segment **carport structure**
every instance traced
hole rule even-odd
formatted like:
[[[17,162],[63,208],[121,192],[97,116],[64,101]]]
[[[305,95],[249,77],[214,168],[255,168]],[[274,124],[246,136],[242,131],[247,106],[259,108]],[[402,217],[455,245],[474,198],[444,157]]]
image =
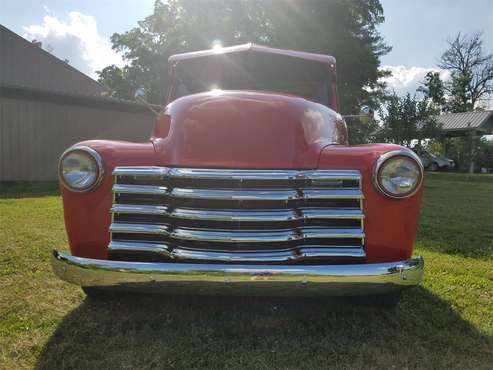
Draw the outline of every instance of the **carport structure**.
[[[487,110],[485,111],[474,111],[458,113],[452,113],[440,115],[437,120],[442,127],[442,130],[444,134],[444,153],[446,154],[447,150],[446,145],[446,138],[455,137],[469,137],[470,143],[470,153],[469,172],[474,173],[474,162],[475,150],[477,139],[485,135],[493,134],[493,110]]]

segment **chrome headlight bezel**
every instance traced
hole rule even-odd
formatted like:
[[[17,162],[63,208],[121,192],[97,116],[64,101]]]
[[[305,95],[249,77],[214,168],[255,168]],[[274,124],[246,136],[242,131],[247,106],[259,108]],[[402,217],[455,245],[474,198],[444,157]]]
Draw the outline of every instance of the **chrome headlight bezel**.
[[[102,158],[99,153],[95,150],[89,147],[85,146],[73,146],[64,151],[60,157],[58,167],[58,175],[60,183],[67,189],[72,192],[83,193],[91,191],[97,188],[101,183],[104,176],[104,170]],[[66,157],[75,152],[80,152],[87,156],[93,161],[96,168],[96,174],[93,182],[89,185],[85,187],[81,188],[73,187],[67,180],[64,175],[63,161]]]
[[[372,176],[372,180],[375,187],[381,194],[394,199],[403,199],[411,197],[419,191],[422,185],[424,176],[424,168],[421,160],[418,155],[411,151],[402,149],[398,150],[390,151],[381,155],[376,162]],[[392,160],[397,158],[404,158],[415,163],[419,171],[419,179],[414,187],[411,191],[401,194],[396,194],[391,192],[382,185],[380,175],[382,169]]]

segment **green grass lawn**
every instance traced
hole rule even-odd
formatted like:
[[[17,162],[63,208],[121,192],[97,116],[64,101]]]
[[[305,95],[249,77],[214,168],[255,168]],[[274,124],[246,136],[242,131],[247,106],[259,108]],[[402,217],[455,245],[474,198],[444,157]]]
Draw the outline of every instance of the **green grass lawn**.
[[[49,254],[53,247],[67,249],[61,203],[54,184],[28,185],[19,184],[0,187],[0,331],[0,369],[31,368],[47,369],[88,368],[254,369],[280,368],[285,369],[493,369],[493,178],[450,174],[429,174],[427,180],[416,251],[426,259],[424,286],[406,292],[396,311],[385,311],[378,308],[352,305],[337,299],[225,298],[205,297],[125,296],[112,302],[96,303],[86,300],[80,289],[56,279],[49,266]]]

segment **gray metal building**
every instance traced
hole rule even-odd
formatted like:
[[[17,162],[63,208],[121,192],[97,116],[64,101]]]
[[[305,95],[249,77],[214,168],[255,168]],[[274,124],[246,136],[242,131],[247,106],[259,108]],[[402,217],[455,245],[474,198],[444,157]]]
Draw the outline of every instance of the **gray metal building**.
[[[57,176],[57,162],[60,155],[66,148],[79,141],[90,139],[107,139],[137,141],[144,141],[148,140],[155,117],[147,108],[133,102],[104,97],[106,89],[97,82],[41,48],[0,25],[0,181],[38,181],[55,180]]]

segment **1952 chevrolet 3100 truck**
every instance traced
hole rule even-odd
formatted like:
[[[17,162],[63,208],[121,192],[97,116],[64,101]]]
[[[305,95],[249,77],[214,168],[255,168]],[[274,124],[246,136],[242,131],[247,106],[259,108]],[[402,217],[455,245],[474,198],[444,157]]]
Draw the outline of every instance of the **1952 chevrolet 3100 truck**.
[[[159,291],[177,294],[282,295],[372,295],[385,304],[397,304],[402,288],[418,285],[422,277],[423,260],[411,257],[418,221],[423,178],[422,163],[413,152],[403,147],[386,144],[348,146],[346,123],[338,112],[335,59],[331,56],[246,45],[174,55],[169,60],[169,88],[167,105],[157,118],[149,142],[141,143],[97,140],[78,143],[64,152],[59,163],[66,226],[72,256],[54,250],[52,258],[53,269],[61,279],[80,285],[89,296],[109,290],[128,289]]]

